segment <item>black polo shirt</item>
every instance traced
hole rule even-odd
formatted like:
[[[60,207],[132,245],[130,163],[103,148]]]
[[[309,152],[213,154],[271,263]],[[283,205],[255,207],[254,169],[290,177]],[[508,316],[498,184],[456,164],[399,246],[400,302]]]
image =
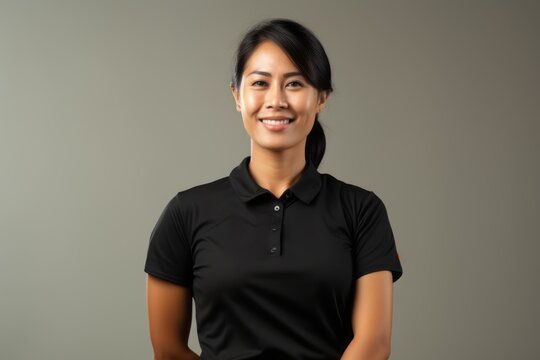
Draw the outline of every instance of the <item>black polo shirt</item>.
[[[389,269],[392,273],[394,283],[403,273],[386,209],[380,198],[373,192],[339,180],[329,174],[322,174],[308,161],[299,179],[278,198],[255,182],[248,170],[249,155],[226,177],[181,191],[169,201],[151,233],[145,268],[147,273],[183,286],[192,287],[198,335],[202,351],[201,360],[293,359],[338,360],[353,337],[352,326],[352,304],[356,278],[371,272]]]

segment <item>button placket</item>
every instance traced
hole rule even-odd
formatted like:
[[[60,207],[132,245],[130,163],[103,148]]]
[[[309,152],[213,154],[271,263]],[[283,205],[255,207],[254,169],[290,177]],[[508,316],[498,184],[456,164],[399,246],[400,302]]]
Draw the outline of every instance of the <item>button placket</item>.
[[[268,252],[270,256],[279,256],[281,252],[281,230],[280,232],[283,216],[283,205],[274,201],[272,211],[273,212],[272,221],[270,228],[271,233],[270,234],[270,239],[269,243]]]

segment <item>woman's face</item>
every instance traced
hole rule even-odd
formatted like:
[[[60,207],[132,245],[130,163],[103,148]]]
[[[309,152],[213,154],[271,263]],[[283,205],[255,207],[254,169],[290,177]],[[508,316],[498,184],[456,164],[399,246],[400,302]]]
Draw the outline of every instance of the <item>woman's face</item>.
[[[321,92],[320,97],[316,88],[310,85],[280,47],[271,41],[263,41],[255,50],[246,63],[239,89],[231,88],[237,109],[242,115],[244,126],[252,141],[252,145],[270,150],[279,151],[294,149],[304,155],[305,141],[313,126],[316,114],[322,110],[327,97],[328,92]],[[283,118],[291,119],[288,124],[266,124],[262,119]]]

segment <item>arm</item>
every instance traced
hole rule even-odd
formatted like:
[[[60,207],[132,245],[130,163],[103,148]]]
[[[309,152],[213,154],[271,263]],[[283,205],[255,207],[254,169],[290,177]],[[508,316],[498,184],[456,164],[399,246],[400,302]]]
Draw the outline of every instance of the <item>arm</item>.
[[[198,360],[200,357],[187,346],[191,324],[192,314],[192,293],[190,288],[181,286],[158,278],[148,274],[147,281],[147,296],[148,314],[151,342],[153,347],[155,360]]]
[[[341,360],[385,360],[389,358],[391,345],[392,313],[392,307],[393,285],[391,272],[386,270],[373,272],[362,276],[356,280],[356,286],[352,317],[352,322],[354,335],[353,339],[342,355]]]

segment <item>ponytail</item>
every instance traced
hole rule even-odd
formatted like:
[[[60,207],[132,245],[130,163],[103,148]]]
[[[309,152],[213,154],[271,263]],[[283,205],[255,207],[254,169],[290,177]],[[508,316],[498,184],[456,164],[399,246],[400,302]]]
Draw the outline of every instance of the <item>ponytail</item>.
[[[321,124],[318,119],[318,115],[317,113],[313,127],[307,137],[305,149],[305,154],[306,162],[312,162],[316,169],[321,162],[325,152],[326,146],[326,138]]]

